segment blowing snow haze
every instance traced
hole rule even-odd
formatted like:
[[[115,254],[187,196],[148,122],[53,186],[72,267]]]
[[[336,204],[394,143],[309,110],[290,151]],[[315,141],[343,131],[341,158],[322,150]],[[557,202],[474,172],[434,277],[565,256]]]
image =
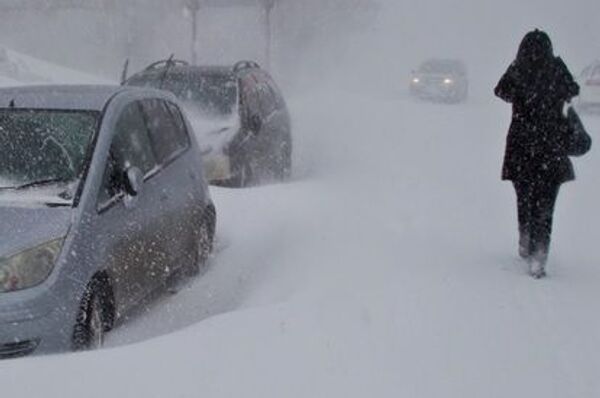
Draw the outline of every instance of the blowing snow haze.
[[[598,151],[600,84],[593,73],[600,55],[599,0],[410,0],[277,0],[269,13],[263,0],[0,0],[0,86],[37,85],[33,87],[0,88],[1,143],[0,180],[0,359],[1,395],[12,398],[203,397],[285,398],[344,397],[427,398],[600,397],[600,285]],[[494,88],[515,57],[523,35],[537,27],[548,33],[558,54],[586,92],[591,111],[585,112],[580,97],[573,101],[594,144],[588,155],[572,159],[577,180],[560,187],[546,279],[536,280],[521,257],[515,190],[500,178],[512,106],[494,96]],[[130,60],[129,77],[136,73],[172,93],[127,86],[36,87],[47,84],[118,83],[126,59]],[[107,348],[91,352],[41,356],[57,342],[62,346]],[[258,180],[256,151],[272,162],[271,179]],[[210,119],[194,108],[225,103],[223,117]],[[229,90],[205,88],[207,71],[227,80]],[[200,66],[166,62],[144,71],[149,64],[170,57],[189,62],[195,56]],[[82,123],[92,129],[77,144],[71,131],[82,131]],[[210,158],[214,185],[206,186],[207,162]],[[44,159],[63,170],[57,175],[38,161]],[[160,78],[171,71],[172,88]],[[113,277],[112,267],[130,278]]]
[[[402,80],[426,57],[451,57],[464,59],[469,66],[471,74],[489,87],[514,54],[517,43],[527,30],[537,27],[547,30],[553,38],[558,52],[573,64],[577,73],[600,53],[599,41],[589,39],[598,36],[598,3],[592,0],[578,0],[570,3],[554,0],[484,2],[469,0],[450,2],[438,0],[410,1],[380,0],[281,0],[274,9],[272,19],[273,41],[273,67],[288,84],[313,80],[354,80],[346,86],[363,85],[385,89],[391,86],[388,82]],[[0,20],[0,32],[3,44],[52,61],[114,78],[118,77],[125,58],[131,58],[133,68],[140,68],[152,61],[174,53],[178,59],[190,59],[191,12],[184,1],[134,0],[119,2],[105,0],[71,1],[20,1],[2,0]],[[196,47],[199,62],[207,64],[232,63],[240,59],[255,59],[265,64],[264,37],[264,12],[251,0],[244,0],[242,7],[203,7],[198,14],[198,33]],[[86,4],[80,8],[68,7],[76,3]]]

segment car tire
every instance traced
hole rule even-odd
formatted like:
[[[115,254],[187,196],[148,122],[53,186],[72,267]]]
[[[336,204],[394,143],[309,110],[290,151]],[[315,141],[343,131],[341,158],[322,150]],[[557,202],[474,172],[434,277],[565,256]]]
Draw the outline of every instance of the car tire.
[[[291,176],[292,168],[292,155],[291,146],[288,141],[284,141],[280,146],[279,150],[279,154],[275,163],[274,168],[274,175],[278,181],[284,181],[288,180]]]
[[[216,210],[211,206],[206,208],[201,224],[199,232],[198,241],[197,258],[195,264],[195,269],[199,274],[200,269],[207,264],[210,257],[213,251],[216,226]]]
[[[96,278],[89,285],[85,292],[81,301],[74,328],[73,335],[73,347],[75,351],[89,350],[101,348],[104,343],[105,334],[111,327],[111,318],[108,313],[109,306],[107,300],[107,287]]]

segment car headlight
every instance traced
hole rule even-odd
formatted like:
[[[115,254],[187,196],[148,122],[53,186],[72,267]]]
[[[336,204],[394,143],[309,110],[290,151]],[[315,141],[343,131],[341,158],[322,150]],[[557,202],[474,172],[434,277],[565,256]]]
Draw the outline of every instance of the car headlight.
[[[415,78],[412,79],[412,81],[415,85],[416,84],[420,83],[420,79],[415,77]]]
[[[0,293],[12,292],[29,288],[36,286],[46,280],[54,268],[55,263],[62,248],[64,239],[61,238],[24,251],[9,258],[0,258]]]
[[[454,83],[454,82],[451,78],[448,78],[444,79],[444,84],[445,84],[449,85]]]

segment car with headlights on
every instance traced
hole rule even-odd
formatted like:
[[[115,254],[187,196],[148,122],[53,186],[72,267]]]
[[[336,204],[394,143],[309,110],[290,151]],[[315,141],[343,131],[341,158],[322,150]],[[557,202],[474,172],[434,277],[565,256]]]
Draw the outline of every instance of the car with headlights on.
[[[600,112],[600,61],[596,61],[589,65],[584,69],[579,78],[580,94],[578,102],[578,107],[583,110],[586,111]]]
[[[177,99],[169,93],[157,90],[114,86],[42,86],[0,89],[0,263],[0,358],[10,358],[29,354],[98,347],[118,320],[176,279],[197,273],[209,255],[214,237],[216,214],[203,173],[200,151]]]
[[[206,178],[216,185],[242,187],[264,182],[285,180],[290,176],[292,165],[292,142],[290,116],[282,94],[272,77],[256,63],[251,61],[242,61],[232,66],[195,66],[171,58],[165,61],[158,61],[124,81],[124,85],[151,87],[171,91],[183,102],[204,155]]]
[[[462,61],[453,59],[429,59],[421,64],[417,70],[412,72],[410,83],[410,94],[414,97],[421,99],[437,102],[454,103],[464,102],[468,96],[468,80],[466,67]]]

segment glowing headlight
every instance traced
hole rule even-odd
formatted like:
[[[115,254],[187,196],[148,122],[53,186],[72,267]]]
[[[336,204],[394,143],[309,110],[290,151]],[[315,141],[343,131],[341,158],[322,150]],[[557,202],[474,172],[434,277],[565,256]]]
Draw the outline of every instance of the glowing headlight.
[[[412,82],[416,84],[418,84],[420,81],[420,79],[418,78],[413,78]]]
[[[444,79],[444,84],[453,84],[453,80],[449,78],[445,78],[447,79]]]
[[[63,239],[58,239],[27,250],[22,252],[9,258],[0,258],[0,293],[12,292],[33,287],[40,284],[48,278],[53,269],[63,244]]]

